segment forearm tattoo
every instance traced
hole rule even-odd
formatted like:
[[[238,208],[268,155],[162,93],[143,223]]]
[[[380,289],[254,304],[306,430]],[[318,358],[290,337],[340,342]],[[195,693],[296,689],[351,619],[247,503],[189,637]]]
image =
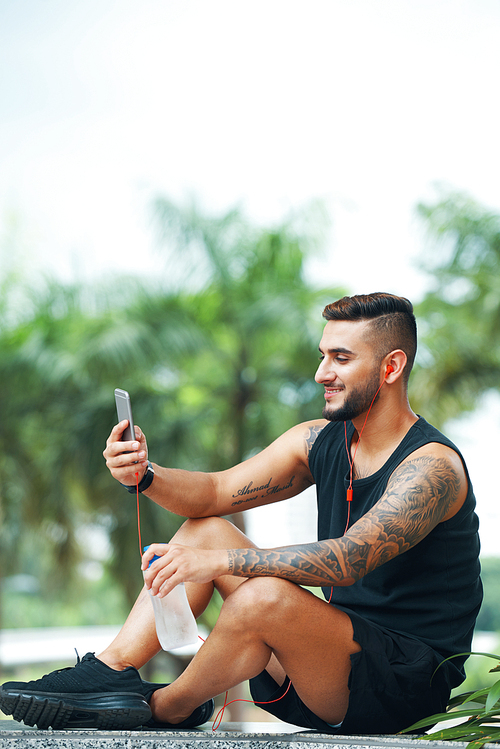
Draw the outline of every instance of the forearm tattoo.
[[[272,549],[228,549],[229,574],[244,577],[269,576],[285,578],[299,584],[314,586],[349,585],[399,554],[403,553],[423,539],[446,515],[457,498],[460,490],[460,477],[447,459],[424,456],[406,461],[394,471],[381,498],[374,507],[352,526],[343,537],[301,545]]]

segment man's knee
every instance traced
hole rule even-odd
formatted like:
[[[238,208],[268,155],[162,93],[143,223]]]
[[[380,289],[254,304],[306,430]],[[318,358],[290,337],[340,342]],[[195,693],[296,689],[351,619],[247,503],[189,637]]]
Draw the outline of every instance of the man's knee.
[[[236,589],[224,604],[227,609],[227,614],[231,611],[249,623],[252,619],[257,624],[264,624],[277,617],[289,615],[296,603],[297,585],[284,579],[272,577],[257,577],[248,579]]]
[[[224,606],[227,614],[238,618],[254,631],[264,630],[269,627],[273,628],[278,622],[287,623],[292,627],[297,618],[297,614],[308,611],[312,607],[319,611],[317,607],[321,607],[321,614],[325,616],[326,623],[342,630],[343,622],[347,619],[351,628],[350,621],[345,613],[323,600],[318,598],[314,594],[298,585],[282,578],[262,576],[245,580],[225,601]]]
[[[182,543],[199,548],[224,548],[224,543],[223,539],[232,534],[236,529],[234,525],[223,518],[209,516],[211,517],[187,519],[176,533],[174,538],[177,543]]]

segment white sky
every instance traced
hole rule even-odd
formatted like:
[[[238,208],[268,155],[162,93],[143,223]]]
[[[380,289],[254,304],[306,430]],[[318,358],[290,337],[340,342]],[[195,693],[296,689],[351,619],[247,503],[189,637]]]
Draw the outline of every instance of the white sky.
[[[179,202],[194,194],[208,211],[223,211],[238,204],[256,222],[273,222],[318,197],[326,202],[333,225],[323,258],[310,267],[311,277],[326,285],[343,285],[352,293],[387,290],[419,300],[429,282],[414,266],[425,245],[414,213],[416,202],[433,198],[436,182],[462,189],[494,209],[500,211],[500,174],[498,77],[500,57],[500,4],[493,0],[181,0],[2,0],[0,7],[0,243],[3,267],[22,263],[33,273],[52,271],[62,278],[112,276],[118,271],[166,273],[156,253],[149,211],[151,198],[162,193]],[[491,502],[483,526],[484,549],[498,554],[492,530],[499,519]],[[477,467],[476,485],[492,461],[478,455],[478,439],[470,450]],[[488,427],[497,428],[499,412],[488,409]],[[485,503],[490,484],[478,492]]]

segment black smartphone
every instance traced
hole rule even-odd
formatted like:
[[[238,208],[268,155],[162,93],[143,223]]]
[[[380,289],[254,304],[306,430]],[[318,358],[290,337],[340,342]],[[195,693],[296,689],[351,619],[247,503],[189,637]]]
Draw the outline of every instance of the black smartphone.
[[[136,440],[130,397],[127,391],[118,388],[114,390],[117,413],[119,422],[128,418],[129,424],[125,429],[122,435],[122,441],[132,441]]]

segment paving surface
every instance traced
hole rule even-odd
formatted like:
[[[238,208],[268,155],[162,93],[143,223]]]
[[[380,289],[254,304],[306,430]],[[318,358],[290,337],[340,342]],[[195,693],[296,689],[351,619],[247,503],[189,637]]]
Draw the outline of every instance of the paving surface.
[[[331,749],[440,749],[464,748],[464,743],[429,741],[423,743],[421,739],[401,736],[334,736],[301,730],[295,726],[279,723],[223,723],[216,731],[212,731],[212,722],[208,723],[196,730],[178,731],[157,730],[123,731],[74,730],[68,731],[39,730],[11,720],[0,720],[0,749],[288,749],[325,749],[325,744]],[[486,744],[493,749],[498,745]]]

